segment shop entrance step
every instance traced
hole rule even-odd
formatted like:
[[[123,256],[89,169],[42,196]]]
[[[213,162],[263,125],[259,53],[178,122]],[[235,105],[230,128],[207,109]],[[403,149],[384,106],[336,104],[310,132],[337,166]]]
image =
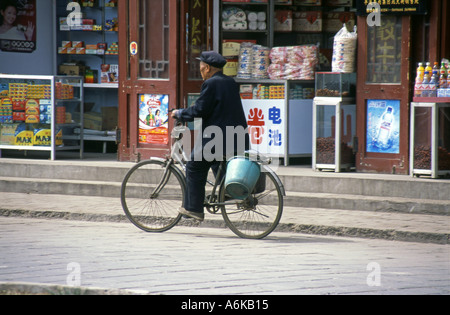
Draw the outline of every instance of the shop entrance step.
[[[310,168],[294,166],[287,167],[281,166],[276,170],[285,187],[287,194],[285,201],[285,206],[313,208],[410,213],[416,213],[446,215],[450,215],[450,180],[415,178],[410,176],[354,173],[314,172]],[[55,194],[120,198],[120,190],[121,182],[128,170],[135,164],[128,162],[104,161],[60,161],[9,159],[0,159],[0,191],[35,194]]]

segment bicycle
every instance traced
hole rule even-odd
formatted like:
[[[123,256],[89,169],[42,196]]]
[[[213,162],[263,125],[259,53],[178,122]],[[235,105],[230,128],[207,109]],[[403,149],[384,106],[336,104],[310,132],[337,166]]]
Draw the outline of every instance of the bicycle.
[[[181,141],[183,135],[187,128],[177,123],[170,134],[173,143],[171,154],[164,158],[153,158],[138,163],[128,171],[122,183],[121,192],[121,201],[123,209],[128,219],[137,227],[147,232],[164,232],[178,224],[182,217],[178,210],[183,204],[186,186],[185,167],[188,158],[182,148]],[[233,199],[227,194],[224,182],[225,176],[221,176],[226,169],[226,161],[221,161],[218,173],[214,182],[208,179],[207,183],[212,187],[210,193],[206,195],[204,206],[210,214],[216,214],[221,213],[226,225],[238,236],[242,238],[261,239],[270,234],[277,226],[281,218],[283,207],[283,198],[286,194],[282,182],[273,170],[268,167],[272,160],[256,154],[256,160],[261,168],[261,176],[259,180],[259,190],[255,190],[244,200]]]

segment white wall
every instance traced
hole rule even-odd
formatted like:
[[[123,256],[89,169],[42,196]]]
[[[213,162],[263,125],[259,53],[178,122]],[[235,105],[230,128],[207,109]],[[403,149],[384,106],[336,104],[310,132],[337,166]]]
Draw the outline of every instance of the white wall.
[[[6,52],[0,51],[0,73],[11,74],[34,75],[51,75],[55,74],[54,69],[56,62],[53,58],[56,56],[54,34],[55,20],[53,8],[53,0],[36,0],[37,12],[37,33],[36,50],[32,53],[28,53]]]

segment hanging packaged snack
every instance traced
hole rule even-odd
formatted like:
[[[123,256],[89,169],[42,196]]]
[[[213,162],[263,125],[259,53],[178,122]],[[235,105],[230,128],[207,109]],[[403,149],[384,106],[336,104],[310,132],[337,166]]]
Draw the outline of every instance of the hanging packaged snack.
[[[345,24],[344,24],[341,30],[335,35],[334,40],[333,49],[332,68],[332,72],[339,72],[350,73],[355,72],[357,39],[356,25],[353,32],[349,32]]]

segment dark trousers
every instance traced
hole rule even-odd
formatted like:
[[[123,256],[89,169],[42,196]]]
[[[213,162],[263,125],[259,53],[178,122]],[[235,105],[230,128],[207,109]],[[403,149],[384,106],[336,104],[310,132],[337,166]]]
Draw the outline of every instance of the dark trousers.
[[[221,162],[214,161],[210,162],[206,161],[189,161],[186,166],[186,175],[187,185],[185,195],[184,208],[189,211],[203,213],[204,209],[205,193],[205,188],[207,180],[208,173],[211,168],[215,176],[217,176],[220,165]],[[223,170],[220,174],[224,175]]]

